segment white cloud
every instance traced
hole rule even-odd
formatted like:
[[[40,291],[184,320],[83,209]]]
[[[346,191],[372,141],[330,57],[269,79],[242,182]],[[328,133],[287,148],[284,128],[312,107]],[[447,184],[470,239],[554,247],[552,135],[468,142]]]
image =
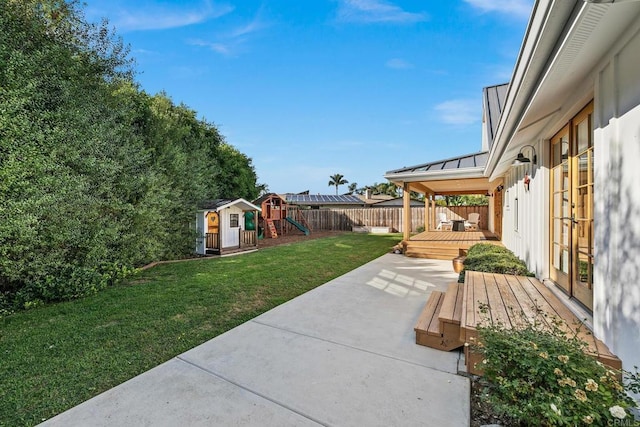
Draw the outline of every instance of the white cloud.
[[[156,51],[149,50],[145,49],[135,49],[131,52],[139,55],[157,55],[160,54]]]
[[[412,23],[426,21],[428,16],[423,13],[417,13],[407,12],[395,5],[384,0],[339,0],[336,20],[340,22],[373,23],[391,22],[398,23]]]
[[[268,27],[268,24],[260,19],[259,13],[252,21],[245,25],[239,27],[231,31],[228,35],[229,38],[236,38],[245,36],[254,33],[258,32]]]
[[[187,43],[194,46],[199,46],[208,48],[218,53],[229,56],[233,55],[235,50],[235,46],[228,44],[217,42],[210,42],[200,39],[191,39],[186,41]]]
[[[439,104],[435,106],[435,110],[437,111],[442,122],[452,125],[469,125],[475,123],[481,119],[480,105],[476,100],[462,99],[450,100]]]
[[[474,7],[479,9],[483,12],[496,12],[513,15],[527,18],[531,13],[533,0],[463,0],[467,3]]]
[[[243,45],[249,40],[250,36],[269,27],[269,24],[260,18],[261,12],[259,11],[251,22],[233,29],[217,37],[216,41],[208,41],[200,39],[192,39],[187,41],[188,44],[199,46],[207,47],[220,54],[228,56],[236,56],[242,49]]]
[[[415,67],[410,63],[402,59],[398,58],[394,58],[389,60],[388,60],[385,65],[389,68],[396,69],[409,69]]]
[[[122,7],[118,10],[113,12],[111,22],[116,28],[120,32],[155,30],[174,28],[196,24],[220,17],[229,13],[234,10],[234,7],[229,5],[214,5],[208,1],[206,1],[196,8],[187,9],[183,6],[165,7],[155,7],[147,5],[141,8],[139,4],[136,9]]]

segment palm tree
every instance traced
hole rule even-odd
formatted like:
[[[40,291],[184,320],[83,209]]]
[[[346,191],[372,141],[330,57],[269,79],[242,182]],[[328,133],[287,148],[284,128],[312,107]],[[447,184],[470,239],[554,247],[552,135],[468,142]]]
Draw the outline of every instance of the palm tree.
[[[352,183],[350,183],[348,187],[349,193],[350,194],[352,195],[357,192],[357,190],[358,184],[354,182]]]
[[[261,183],[256,185],[256,191],[258,192],[258,196],[260,197],[269,193],[269,189],[267,184],[263,183]]]
[[[344,179],[344,176],[340,174],[335,174],[331,176],[330,175],[330,180],[328,184],[328,186],[335,186],[336,188],[336,195],[338,195],[338,189],[339,185],[348,184],[348,180]]]

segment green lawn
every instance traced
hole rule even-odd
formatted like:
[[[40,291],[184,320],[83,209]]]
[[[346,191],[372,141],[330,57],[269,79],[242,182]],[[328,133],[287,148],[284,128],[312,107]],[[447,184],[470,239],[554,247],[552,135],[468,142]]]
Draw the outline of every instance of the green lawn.
[[[141,273],[125,284],[108,289],[95,296],[18,313],[0,320],[0,425],[12,426],[37,424],[238,325],[280,304],[347,272],[385,253],[401,239],[398,235],[345,234],[340,236],[311,240],[300,243],[263,249],[253,253],[232,257],[164,264]]]

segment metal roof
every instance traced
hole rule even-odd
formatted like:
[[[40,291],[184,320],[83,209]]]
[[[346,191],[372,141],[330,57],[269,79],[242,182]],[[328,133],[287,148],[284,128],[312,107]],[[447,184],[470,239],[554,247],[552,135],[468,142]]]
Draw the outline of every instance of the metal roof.
[[[447,170],[452,170],[472,168],[484,168],[487,163],[488,157],[488,152],[481,152],[462,156],[414,166],[401,168],[396,170],[388,171],[385,175],[417,172],[429,172]]]
[[[352,204],[363,205],[364,203],[361,199],[353,195],[321,195],[299,194],[286,194],[285,197],[286,202],[291,204],[310,205]]]
[[[492,146],[498,127],[500,117],[504,108],[506,96],[508,89],[509,83],[498,85],[483,88],[483,98],[485,117],[485,126],[487,130],[489,149]]]

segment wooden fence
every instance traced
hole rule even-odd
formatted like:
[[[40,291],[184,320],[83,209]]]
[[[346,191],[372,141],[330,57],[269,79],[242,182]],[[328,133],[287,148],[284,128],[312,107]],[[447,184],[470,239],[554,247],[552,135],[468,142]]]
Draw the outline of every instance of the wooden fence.
[[[372,227],[376,226],[389,227],[394,231],[403,232],[403,207],[389,207],[387,208],[362,208],[340,209],[300,210],[311,230],[332,230],[351,231],[352,227],[360,225]],[[452,206],[446,207],[436,206],[436,219],[438,213],[445,212],[449,220],[467,219],[470,213],[480,213],[480,229],[486,229],[488,222],[488,206]],[[411,217],[412,221],[411,232],[415,232],[425,227],[425,207],[411,207]]]

